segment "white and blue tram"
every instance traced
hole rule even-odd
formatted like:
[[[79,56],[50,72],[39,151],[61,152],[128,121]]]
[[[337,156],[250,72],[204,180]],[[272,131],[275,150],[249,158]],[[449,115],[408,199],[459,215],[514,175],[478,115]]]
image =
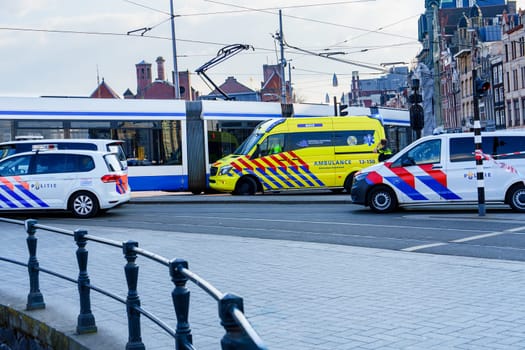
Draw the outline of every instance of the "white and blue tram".
[[[333,115],[333,106],[309,104],[282,105],[278,103],[230,101],[135,100],[118,99],[0,97],[0,143],[23,137],[60,138],[91,138],[116,139],[124,141],[124,149],[128,158],[129,183],[133,191],[157,190],[168,191],[190,191],[197,194],[206,191],[210,164],[222,157],[233,152],[262,120],[292,116],[300,117]],[[378,109],[394,149],[399,149],[410,142],[408,111]],[[371,115],[370,108],[350,107],[349,115]]]

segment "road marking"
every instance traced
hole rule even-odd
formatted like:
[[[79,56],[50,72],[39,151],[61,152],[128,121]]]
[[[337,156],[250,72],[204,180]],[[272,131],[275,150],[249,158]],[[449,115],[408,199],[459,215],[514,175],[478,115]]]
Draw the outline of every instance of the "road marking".
[[[509,233],[508,231],[499,231],[501,232],[496,232],[485,234],[473,236],[455,240],[449,241],[449,243],[461,243],[484,238],[497,236]]]
[[[447,245],[450,243],[446,243],[440,242],[442,243],[437,243],[422,245],[410,247],[402,249],[400,251],[411,252],[423,249],[435,247],[440,246]]]
[[[525,226],[521,226],[523,227],[519,227],[511,229],[505,230],[509,232],[525,231]]]
[[[299,223],[322,224],[326,225],[326,224],[339,226],[364,227],[387,228],[392,228],[416,230],[422,230],[431,231],[438,230],[442,231],[465,232],[483,232],[483,230],[471,229],[442,228],[438,228],[426,226],[418,226],[396,225],[388,224],[390,225],[363,223],[362,222],[356,223],[345,222],[327,221],[302,220],[282,219],[254,218],[233,217],[219,216],[208,216],[204,218],[200,216],[186,215],[174,215],[173,218],[195,218],[199,220],[207,219],[216,220],[248,221],[251,222],[259,221],[263,222],[288,223]]]
[[[520,227],[513,228],[502,231],[472,236],[454,240],[446,242],[430,243],[430,244],[414,246],[401,249],[401,251],[412,252],[424,249],[430,248],[447,245],[453,243],[462,243],[485,238],[503,235],[505,234],[514,233],[520,231],[525,231],[525,225]]]

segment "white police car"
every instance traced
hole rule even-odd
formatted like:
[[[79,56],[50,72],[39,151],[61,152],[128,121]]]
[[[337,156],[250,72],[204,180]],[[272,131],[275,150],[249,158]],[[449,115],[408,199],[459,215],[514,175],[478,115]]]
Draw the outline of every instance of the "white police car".
[[[37,150],[29,152],[18,153],[0,161],[0,211],[25,210],[67,210],[73,213],[76,217],[83,218],[93,217],[102,210],[109,209],[129,201],[131,193],[128,183],[127,174],[115,153],[81,150],[58,150],[54,148],[49,150],[44,146],[39,146]]]
[[[414,142],[385,162],[364,169],[355,174],[351,193],[352,203],[368,206],[375,212],[391,212],[399,206],[435,205],[440,204],[475,204],[478,200],[478,186],[474,137],[473,133],[457,133],[436,135],[424,137]],[[482,152],[477,152],[483,160],[484,190],[486,204],[507,204],[516,211],[525,213],[525,132],[497,131],[482,133]]]

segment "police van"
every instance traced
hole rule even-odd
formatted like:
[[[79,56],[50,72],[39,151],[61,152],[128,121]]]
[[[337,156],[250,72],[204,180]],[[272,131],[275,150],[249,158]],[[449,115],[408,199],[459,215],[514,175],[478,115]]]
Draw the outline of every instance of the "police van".
[[[16,141],[11,141],[0,143],[0,159],[2,159],[13,154],[30,151],[37,147],[44,149],[50,149],[55,148],[61,150],[71,149],[72,150],[95,150],[115,153],[125,169],[127,169],[127,159],[123,147],[124,141],[107,139],[44,139],[41,137],[16,137]]]
[[[380,140],[385,138],[385,130],[380,120],[372,117],[364,116],[345,116],[343,117],[320,117],[272,119],[259,124],[253,132],[237,149],[234,153],[223,158],[212,164],[209,181],[210,188],[222,192],[229,192],[240,195],[251,195],[257,192],[297,189],[331,189],[335,191],[350,190],[354,173],[365,167],[378,163],[378,154],[373,152]]]
[[[475,204],[478,200],[478,182],[475,156],[482,157],[485,199],[486,204],[507,204],[516,211],[525,213],[525,132],[497,131],[482,133],[482,152],[475,153],[474,133],[464,133],[433,135],[421,138],[408,146],[387,161],[364,169],[355,175],[351,193],[352,203],[368,206],[375,212],[381,213],[394,211],[399,206],[450,204]]]
[[[47,149],[37,146],[35,151],[18,153],[0,160],[0,211],[37,210],[67,210],[73,213],[76,217],[83,218],[93,217],[102,211],[112,208],[129,201],[131,196],[127,175],[115,153],[83,150],[59,150],[55,148]]]

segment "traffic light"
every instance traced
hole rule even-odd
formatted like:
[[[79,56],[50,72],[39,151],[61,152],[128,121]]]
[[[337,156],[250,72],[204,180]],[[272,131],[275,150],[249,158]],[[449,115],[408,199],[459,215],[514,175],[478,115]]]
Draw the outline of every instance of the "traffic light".
[[[415,104],[423,102],[422,95],[417,93],[417,92],[412,93],[414,94],[409,95],[408,100],[411,104]]]
[[[417,104],[413,104],[410,108],[409,112],[410,116],[410,124],[412,129],[418,131],[422,130],[424,126],[424,112],[423,107]]]
[[[476,78],[475,85],[475,92],[477,96],[477,97],[481,97],[486,96],[487,93],[491,86],[490,82],[483,80],[480,78]]]
[[[346,110],[348,107],[348,105],[346,104],[339,104],[339,116],[344,116],[348,115],[348,111]]]

